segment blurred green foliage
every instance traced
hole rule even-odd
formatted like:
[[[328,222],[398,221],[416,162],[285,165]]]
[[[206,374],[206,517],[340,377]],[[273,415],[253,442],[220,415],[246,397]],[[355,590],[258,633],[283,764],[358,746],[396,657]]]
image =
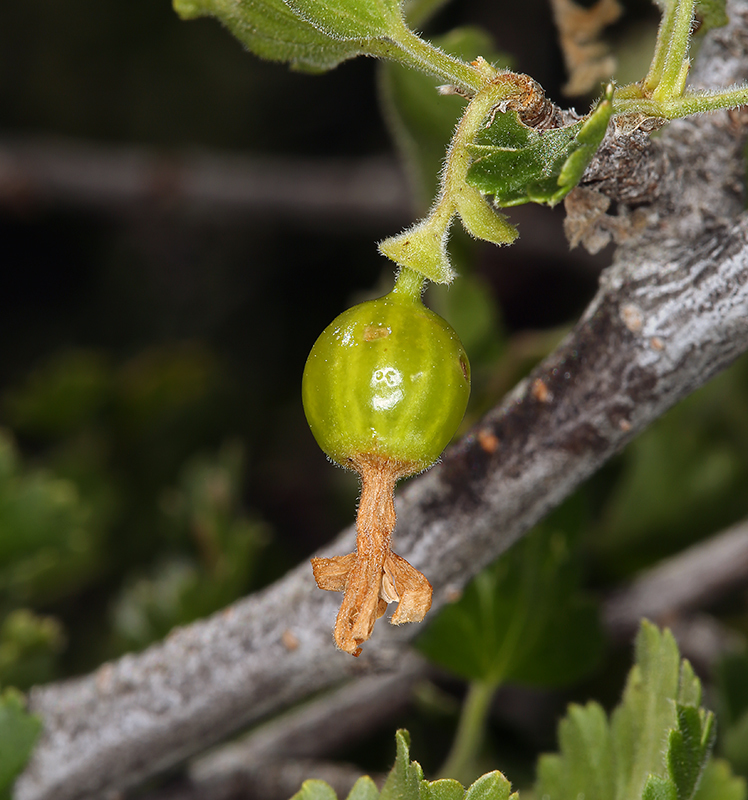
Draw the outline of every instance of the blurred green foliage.
[[[178,488],[163,492],[161,506],[171,526],[171,541],[192,541],[196,552],[191,558],[183,554],[165,558],[145,575],[129,577],[113,608],[114,635],[121,638],[126,648],[141,647],[166,635],[175,625],[184,624],[219,610],[243,594],[252,583],[260,549],[268,542],[268,527],[243,515],[240,502],[243,453],[240,445],[233,443],[224,446],[215,457],[198,457],[190,460],[180,472]]]
[[[748,515],[748,414],[748,361],[744,356],[734,366],[672,409],[633,442],[615,462],[593,481],[599,512],[589,531],[589,546],[597,561],[601,580],[620,579]]]
[[[229,442],[212,454],[193,454],[205,417],[211,416],[222,381],[220,366],[204,347],[183,346],[151,349],[118,365],[96,351],[65,351],[31,373],[22,385],[5,392],[3,408],[17,435],[34,444],[33,464],[25,465],[9,432],[0,430],[0,561],[0,681],[24,687],[60,675],[60,654],[67,639],[75,650],[63,662],[85,668],[128,649],[139,648],[165,635],[170,629],[220,609],[256,585],[258,557],[270,538],[267,526],[243,512],[244,452],[239,442]],[[37,617],[36,610],[53,610],[57,616]]]
[[[8,434],[0,432],[0,529],[3,534],[0,540],[0,592],[6,604],[33,601],[43,603],[60,597],[88,580],[95,568],[98,534],[96,527],[89,524],[90,515],[75,483],[40,469],[23,470],[15,446]]]
[[[720,722],[718,750],[727,758],[737,773],[748,778],[748,679],[748,651],[745,649],[728,653],[719,662],[717,672],[717,708]]]
[[[445,607],[417,641],[418,648],[434,662],[469,680],[485,682],[497,687],[506,682],[544,686],[562,686],[579,680],[599,663],[603,648],[603,637],[595,603],[579,589],[582,573],[571,540],[579,528],[584,511],[578,502],[569,502],[469,583],[459,601]]]
[[[0,685],[13,685],[23,689],[35,684],[48,681],[55,675],[57,666],[57,656],[66,643],[59,622],[52,617],[42,617],[22,608],[10,612],[5,617],[0,628]]]
[[[25,764],[41,731],[42,724],[39,718],[26,712],[23,696],[13,688],[0,692],[0,800],[11,800],[11,790],[14,780]]]

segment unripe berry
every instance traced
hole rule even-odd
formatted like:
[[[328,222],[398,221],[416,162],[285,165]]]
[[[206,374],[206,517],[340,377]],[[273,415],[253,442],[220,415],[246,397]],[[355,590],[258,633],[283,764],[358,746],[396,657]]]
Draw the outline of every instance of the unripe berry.
[[[356,470],[362,457],[375,457],[401,464],[400,475],[418,472],[432,465],[455,433],[463,417],[470,393],[469,361],[457,334],[445,320],[425,307],[417,297],[395,290],[384,297],[357,305],[338,316],[322,333],[312,348],[303,374],[302,395],[306,417],[317,442],[333,461]]]
[[[337,647],[356,656],[390,601],[399,603],[391,621],[396,624],[421,621],[431,605],[432,587],[424,575],[391,550],[390,543],[395,521],[393,490],[398,479],[430,467],[457,430],[469,399],[470,385],[468,358],[457,335],[445,320],[426,308],[420,301],[421,278],[415,271],[402,272],[393,291],[384,297],[357,305],[337,317],[314,344],[303,374],[302,395],[307,420],[318,443],[333,461],[360,472],[362,491],[357,517],[357,551],[348,555],[311,559],[315,580],[321,589],[345,592],[333,631]]]

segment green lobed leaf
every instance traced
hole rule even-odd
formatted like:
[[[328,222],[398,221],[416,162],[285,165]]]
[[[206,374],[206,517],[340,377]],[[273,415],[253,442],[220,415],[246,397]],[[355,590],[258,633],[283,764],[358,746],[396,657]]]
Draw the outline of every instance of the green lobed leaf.
[[[379,792],[373,780],[368,776],[361,776],[356,782],[349,793],[346,800],[377,800],[379,797]]]
[[[268,60],[286,62],[299,69],[319,71],[331,69],[343,61],[364,53],[366,49],[360,42],[335,40],[312,24],[286,5],[282,0],[204,0],[173,0],[174,9],[184,19],[191,19],[202,16],[214,16],[255,55]]]
[[[337,795],[330,785],[326,781],[315,779],[309,779],[304,781],[300,789],[290,800],[337,800]]]
[[[15,689],[6,689],[0,696],[0,800],[10,800],[12,785],[27,763],[42,727],[40,717],[27,713],[24,703],[23,695]]]
[[[435,781],[422,781],[420,788],[420,800],[464,800],[465,796],[465,789],[459,781],[452,779],[440,779]]]
[[[549,800],[576,800],[581,794],[588,800],[610,800],[615,797],[615,781],[609,725],[605,712],[599,704],[591,702],[585,706],[571,705],[565,718],[560,722],[558,735],[560,754],[542,755],[538,764],[539,796],[548,796]]]
[[[518,800],[519,796],[517,793],[511,794],[511,783],[498,771],[493,771],[480,777],[470,786],[465,794],[465,800]]]
[[[410,736],[406,730],[401,729],[396,732],[396,761],[386,780],[380,796],[380,800],[419,800],[420,785],[423,780],[423,770],[418,762],[411,762],[409,754],[410,742]]]
[[[694,794],[713,746],[716,733],[713,714],[693,706],[683,706],[679,704],[676,706],[678,721],[678,728],[671,731],[668,740],[668,771],[677,792],[677,800],[690,800]]]
[[[574,800],[583,795],[586,800],[692,800],[710,755],[714,739],[714,719],[712,714],[699,707],[701,690],[699,682],[687,662],[681,663],[676,643],[669,631],[662,632],[644,620],[636,641],[636,662],[630,671],[622,701],[608,720],[600,705],[591,703],[584,707],[572,706],[559,727],[559,754],[543,756],[539,761],[537,795],[552,800]],[[734,785],[728,776],[720,775],[717,785]]]
[[[396,27],[402,26],[401,0],[285,0],[288,6],[317,29],[334,39],[358,41],[368,39],[384,37]]]
[[[605,134],[612,112],[612,88],[609,87],[604,97],[587,117],[566,126],[539,131],[522,123],[515,110],[497,111],[488,125],[468,148],[473,160],[467,175],[467,182],[484,194],[493,196],[495,205],[505,207],[531,202],[555,205],[578,183]]]
[[[561,511],[471,581],[459,602],[444,608],[416,644],[430,659],[463,677],[497,685],[507,680],[534,685],[560,685],[577,679],[595,665],[602,651],[602,637],[598,623],[596,606],[579,592],[579,575],[563,532],[554,527]]]
[[[511,785],[500,772],[494,771],[481,776],[466,790],[457,780],[441,779],[433,781],[424,780],[420,763],[410,760],[410,736],[406,730],[401,729],[396,732],[396,759],[380,794],[371,778],[367,776],[360,778],[351,790],[346,800],[420,800],[519,800],[518,793],[511,793]],[[325,781],[308,779],[290,800],[337,800],[335,792]]]
[[[665,760],[667,737],[677,724],[675,702],[678,698],[680,672],[680,657],[676,643],[670,631],[660,632],[652,623],[644,622],[636,639],[636,662],[629,674],[621,705],[614,712],[611,719],[612,741],[616,754],[616,782],[621,797],[641,792],[650,773],[665,777]],[[619,787],[625,787],[626,791],[622,794]]]

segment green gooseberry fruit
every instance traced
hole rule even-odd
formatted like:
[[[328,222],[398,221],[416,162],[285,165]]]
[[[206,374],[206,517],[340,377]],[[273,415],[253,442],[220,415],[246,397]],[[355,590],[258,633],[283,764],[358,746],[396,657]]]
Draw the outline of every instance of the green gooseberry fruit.
[[[303,375],[302,396],[306,417],[316,441],[335,463],[361,471],[361,464],[372,459],[389,461],[401,476],[422,471],[434,463],[455,433],[464,415],[470,392],[470,372],[468,358],[456,332],[444,319],[424,306],[419,295],[399,290],[398,286],[384,297],[354,306],[341,314],[323,331],[310,352]]]

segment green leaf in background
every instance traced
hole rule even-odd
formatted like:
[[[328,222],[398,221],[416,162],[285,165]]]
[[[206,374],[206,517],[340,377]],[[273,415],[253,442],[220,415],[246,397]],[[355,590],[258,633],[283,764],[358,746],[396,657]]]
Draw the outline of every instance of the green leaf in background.
[[[722,27],[728,24],[729,20],[726,11],[726,0],[697,0],[695,8],[695,15],[701,23],[699,29],[699,33],[703,33],[713,28]]]
[[[90,508],[80,496],[76,484],[42,469],[27,469],[21,463],[14,444],[9,435],[0,429],[0,568],[0,597],[22,605],[32,598],[37,602],[49,602],[84,584],[94,574],[100,554],[100,531],[91,523]]]
[[[420,800],[464,800],[465,796],[465,789],[459,781],[451,779],[442,779],[431,782],[427,781],[422,782],[420,788]]]
[[[107,358],[101,352],[77,349],[64,351],[30,373],[23,384],[6,392],[2,399],[2,406],[14,428],[36,437],[68,435],[97,416],[111,400],[111,387],[113,370]]]
[[[563,127],[540,130],[525,125],[520,120],[517,112],[512,110],[498,111],[483,132],[467,147],[474,161],[468,170],[467,182],[483,194],[493,196],[495,205],[505,207],[531,202],[555,205],[578,183],[604,136],[612,113],[612,88],[609,87],[604,97],[587,117]]]
[[[519,800],[519,794],[515,793],[511,794],[511,785],[507,779],[498,771],[493,771],[478,778],[468,789],[465,795],[465,800]]]
[[[403,14],[408,24],[415,29],[419,29],[441,9],[450,0],[406,0],[403,4]]]
[[[379,792],[373,780],[368,776],[363,776],[356,781],[346,800],[376,800],[379,796]]]
[[[734,769],[743,776],[748,776],[748,652],[744,650],[725,654],[719,662],[716,669],[720,733],[719,752],[727,758]]]
[[[748,402],[748,358],[743,357],[729,369],[664,415],[629,445],[608,473],[615,481],[589,538],[589,545],[598,562],[596,570],[608,580],[621,580],[698,540],[734,523],[748,515],[748,418],[744,412]]]
[[[456,95],[442,95],[436,90],[442,81],[395,63],[385,61],[380,66],[379,78],[380,98],[386,122],[407,171],[416,208],[423,213],[427,209],[438,190],[439,174],[452,134],[465,106],[466,100]],[[490,34],[476,27],[466,27],[452,30],[444,36],[435,38],[433,42],[444,51],[469,62],[481,55],[494,64],[509,66],[508,57],[497,53]]]
[[[636,662],[630,672],[622,700],[609,719],[601,707],[592,701],[583,707],[573,705],[559,727],[559,754],[541,756],[538,768],[537,796],[553,800],[577,800],[582,795],[588,800],[629,800],[640,797],[644,800],[691,800],[709,758],[714,738],[714,717],[700,706],[701,686],[687,661],[681,661],[675,641],[669,631],[662,632],[644,620],[636,642]],[[735,782],[721,771],[710,776],[714,786],[735,786]]]
[[[459,601],[444,608],[417,642],[418,648],[432,660],[462,677],[496,686],[507,681],[546,686],[562,685],[578,679],[596,664],[602,652],[602,638],[595,605],[579,589],[579,572],[570,552],[565,534],[555,526],[554,519],[562,519],[563,510],[557,513],[470,582]]]
[[[694,796],[694,800],[745,800],[748,796],[748,790],[745,779],[734,775],[728,762],[720,759],[711,759],[704,770],[697,792]]]
[[[25,709],[23,695],[15,689],[6,689],[0,696],[0,800],[10,800],[12,785],[27,763],[42,727],[41,720],[36,716],[29,714]]]

